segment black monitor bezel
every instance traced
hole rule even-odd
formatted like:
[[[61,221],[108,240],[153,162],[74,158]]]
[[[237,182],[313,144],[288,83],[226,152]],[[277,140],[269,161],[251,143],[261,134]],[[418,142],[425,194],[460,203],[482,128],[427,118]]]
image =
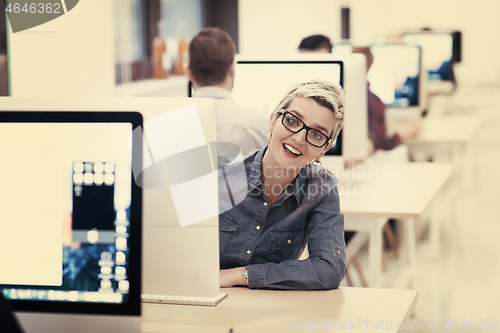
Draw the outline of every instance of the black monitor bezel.
[[[129,258],[132,265],[140,265],[126,272],[130,282],[130,288],[128,296],[128,302],[123,304],[108,303],[49,301],[19,300],[8,300],[14,311],[72,314],[130,315],[141,315],[141,280],[142,244],[142,189],[136,183],[132,174],[132,184],[130,214],[130,235],[127,241],[130,249]],[[0,123],[132,123],[133,142],[141,138],[135,137],[142,134],[142,131],[134,131],[135,129],[143,126],[143,116],[138,112],[80,111],[0,111]],[[142,145],[134,145],[134,166],[142,165]],[[12,285],[2,285],[0,290],[12,287]],[[13,287],[24,288],[27,286],[18,285]]]

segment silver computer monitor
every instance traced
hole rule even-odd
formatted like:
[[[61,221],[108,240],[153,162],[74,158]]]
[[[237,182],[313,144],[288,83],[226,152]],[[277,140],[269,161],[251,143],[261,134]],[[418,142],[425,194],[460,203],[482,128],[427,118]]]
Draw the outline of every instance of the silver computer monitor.
[[[370,89],[374,94],[378,96],[387,107],[387,114],[389,118],[396,117],[405,117],[416,118],[420,117],[425,108],[425,93],[423,90],[423,78],[421,74],[421,50],[419,46],[402,44],[384,44],[380,45],[373,45],[370,49],[373,55],[374,60],[368,74],[368,80],[370,83]]]
[[[429,81],[453,81],[454,79],[452,75],[453,53],[453,35],[450,33],[408,33],[403,36],[403,43],[422,46],[422,60],[423,66],[427,72]]]
[[[143,295],[166,295],[213,297],[218,295],[220,290],[219,278],[218,207],[217,174],[217,155],[213,143],[217,142],[216,125],[216,106],[214,100],[209,98],[163,98],[150,100],[142,103],[141,110],[145,118],[144,128],[147,139],[148,150],[152,157],[151,166],[144,170],[144,240]],[[187,113],[195,116],[188,119],[172,120]],[[158,117],[165,119],[156,125]]]
[[[420,32],[408,32],[403,37],[403,42],[407,44],[419,45],[422,49],[422,65],[428,81],[428,89],[430,94],[437,94],[441,93],[445,94],[452,93],[456,87],[456,82],[453,67],[454,63],[461,59],[460,42],[459,33],[439,31],[422,31]]]
[[[343,157],[347,160],[362,160],[368,157],[368,149],[367,145],[368,139],[368,101],[367,92],[368,88],[367,81],[367,63],[366,56],[362,54],[353,54],[337,55],[333,54],[332,57],[343,62],[344,66],[345,111],[342,143],[343,147]]]
[[[0,260],[2,267],[0,274],[0,291],[9,300],[21,325],[26,332],[140,332],[141,254],[142,191],[133,180],[130,161],[141,162],[142,146],[129,147],[129,140],[134,140],[133,130],[142,125],[142,116],[136,112],[78,112],[70,107],[57,112],[53,111],[54,103],[18,103],[18,98],[2,98],[0,109],[0,138],[3,143],[0,148],[1,159],[0,172],[4,177],[0,191],[2,218],[0,222]],[[29,109],[38,111],[24,112]]]

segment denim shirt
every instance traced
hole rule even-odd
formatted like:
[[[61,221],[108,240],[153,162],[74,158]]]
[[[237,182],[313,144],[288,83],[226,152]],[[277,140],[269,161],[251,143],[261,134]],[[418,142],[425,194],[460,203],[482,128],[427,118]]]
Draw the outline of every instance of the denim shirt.
[[[231,209],[220,209],[219,223],[220,269],[247,266],[250,288],[294,290],[321,290],[337,288],[344,275],[345,261],[344,220],[340,212],[338,192],[336,188],[337,181],[331,172],[324,170],[320,176],[313,175],[309,165],[303,168],[295,179],[271,207],[264,194],[261,179],[261,171],[262,161],[266,148],[251,153],[243,160],[247,179],[246,194],[240,203],[234,202],[230,187],[219,186],[219,195],[229,196],[233,205]],[[297,260],[303,251],[308,243],[309,259]],[[319,173],[320,169],[315,167],[315,174]]]

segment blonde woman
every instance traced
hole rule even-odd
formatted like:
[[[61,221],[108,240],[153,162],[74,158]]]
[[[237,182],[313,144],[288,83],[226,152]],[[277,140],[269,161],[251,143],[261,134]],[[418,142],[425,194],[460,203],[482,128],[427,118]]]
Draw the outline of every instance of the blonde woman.
[[[244,285],[253,288],[296,290],[317,290],[337,288],[344,275],[345,263],[344,220],[340,211],[336,180],[332,173],[322,167],[320,159],[333,145],[343,125],[344,111],[343,91],[338,85],[322,81],[310,81],[297,86],[286,95],[270,116],[269,129],[270,133],[267,147],[250,153],[244,160],[248,193],[243,200],[219,215],[220,262],[221,266],[220,277],[221,287]],[[298,260],[307,243],[310,257],[305,260]]]

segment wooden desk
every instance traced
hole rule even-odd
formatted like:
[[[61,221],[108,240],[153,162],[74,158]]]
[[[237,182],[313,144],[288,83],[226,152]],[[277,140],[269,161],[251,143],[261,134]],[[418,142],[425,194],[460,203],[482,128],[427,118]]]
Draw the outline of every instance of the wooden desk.
[[[408,263],[408,267],[401,271],[399,278],[394,281],[394,288],[406,288],[412,282],[416,266],[415,239],[415,233],[414,222],[429,208],[432,201],[449,180],[455,167],[448,163],[400,163],[395,164],[361,165],[354,167],[354,171],[339,172],[331,171],[338,174],[341,212],[345,215],[345,230],[369,232],[369,253],[370,271],[369,286],[374,287],[381,287],[382,228],[388,219],[403,219],[402,243]],[[439,252],[440,229],[440,218],[431,219],[431,240],[434,252]],[[323,158],[323,166],[328,167],[328,158]]]
[[[410,145],[414,145],[436,143],[466,144],[472,141],[479,131],[483,123],[483,118],[475,116],[449,115],[451,116],[426,117],[422,122],[421,131],[417,139],[406,142],[404,142]]]
[[[420,134],[416,139],[405,142],[409,147],[412,154],[417,160],[427,159],[432,158],[433,161],[440,162],[453,162],[458,168],[462,188],[469,191],[474,189],[475,178],[473,177],[475,173],[475,160],[476,162],[474,140],[482,126],[485,120],[478,116],[448,115],[450,116],[442,116],[428,117],[423,120]],[[423,158],[418,156],[423,154]]]
[[[437,193],[443,186],[452,174],[454,167],[449,163],[401,163],[397,164],[362,165],[355,167],[354,172],[360,174],[360,168],[366,168],[367,177],[351,177],[352,172],[347,171],[347,177],[339,174],[339,192],[342,186],[346,187],[347,180],[351,183],[351,192],[344,191],[340,192],[341,212],[347,217],[378,217],[399,219],[412,218],[419,218]],[[357,183],[359,185],[357,193],[355,187]]]
[[[408,320],[418,299],[418,290],[401,290],[342,287],[336,290],[324,291],[289,291],[251,290],[247,288],[232,288],[220,290],[228,293],[228,297],[215,307],[209,307],[155,304],[142,304],[142,333],[171,332],[199,332],[208,333],[213,332],[228,333],[231,327],[234,333],[278,332],[293,332],[309,323],[320,322],[324,329],[344,324],[344,329],[334,330],[352,332],[354,323],[359,323],[357,329],[361,332],[379,332],[381,328],[375,328],[383,322],[385,332],[398,332],[397,324]],[[387,329],[388,323],[392,324],[392,329]],[[368,322],[373,323],[371,330]]]

